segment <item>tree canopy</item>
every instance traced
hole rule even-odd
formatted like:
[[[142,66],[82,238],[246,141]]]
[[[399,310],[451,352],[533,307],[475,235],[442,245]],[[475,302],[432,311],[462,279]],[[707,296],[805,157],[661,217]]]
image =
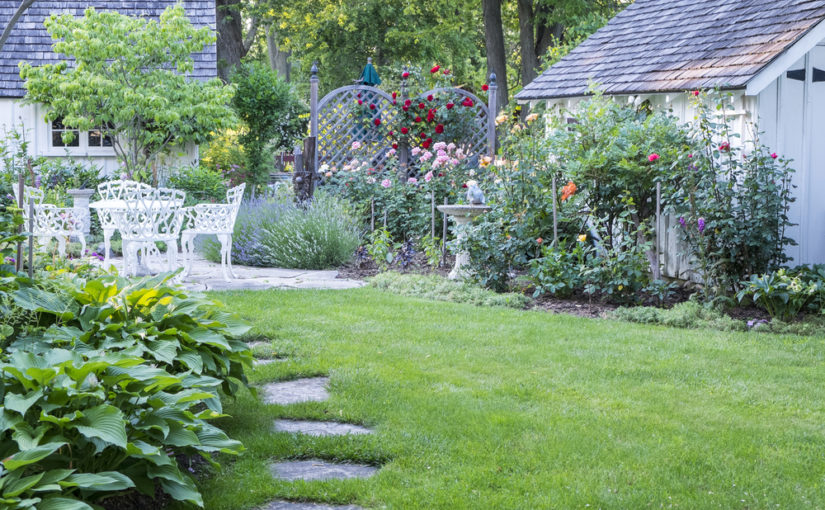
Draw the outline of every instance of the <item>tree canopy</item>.
[[[60,119],[65,126],[81,130],[101,129],[112,138],[115,152],[131,174],[146,170],[154,159],[172,147],[204,142],[216,131],[235,123],[229,105],[234,90],[217,79],[202,81],[188,77],[194,66],[192,54],[215,42],[215,35],[209,28],[194,28],[185,15],[184,8],[179,4],[165,9],[158,21],[125,16],[111,11],[101,12],[89,7],[81,18],[69,14],[51,15],[44,24],[55,43],[54,52],[70,58],[57,63],[34,67],[24,62],[19,65],[27,93],[25,101],[47,105],[46,121]]]

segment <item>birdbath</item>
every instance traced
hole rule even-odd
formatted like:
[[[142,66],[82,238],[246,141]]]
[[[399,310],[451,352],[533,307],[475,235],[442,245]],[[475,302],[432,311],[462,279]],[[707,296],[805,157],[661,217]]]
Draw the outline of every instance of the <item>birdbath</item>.
[[[457,237],[460,246],[465,237],[464,229],[460,227],[469,223],[476,217],[490,211],[491,207],[481,204],[473,204],[469,205],[441,205],[437,207],[439,211],[453,218],[457,227]],[[449,279],[456,279],[463,278],[467,272],[465,268],[469,263],[469,252],[461,250],[457,253],[454,267],[448,276]]]

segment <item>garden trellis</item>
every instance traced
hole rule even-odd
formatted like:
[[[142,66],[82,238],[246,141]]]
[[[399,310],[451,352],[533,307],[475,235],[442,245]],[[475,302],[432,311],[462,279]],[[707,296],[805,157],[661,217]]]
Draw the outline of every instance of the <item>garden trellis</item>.
[[[402,74],[400,95],[391,94],[373,86],[357,84],[337,88],[318,100],[318,69],[313,65],[311,80],[311,136],[317,137],[316,170],[324,165],[337,170],[348,164],[355,156],[352,148],[355,141],[359,147],[358,156],[361,160],[368,159],[373,167],[381,168],[390,156],[395,144],[399,160],[405,167],[409,161],[409,143],[394,143],[394,138],[386,133],[399,133],[402,116],[398,104],[408,100],[423,104],[430,97],[451,97],[457,105],[469,104],[472,112],[468,128],[459,139],[452,141],[471,157],[494,156],[496,144],[495,114],[496,110],[496,83],[494,74],[489,75],[488,103],[471,92],[458,87],[443,87],[432,89],[410,97],[407,84],[406,72]]]

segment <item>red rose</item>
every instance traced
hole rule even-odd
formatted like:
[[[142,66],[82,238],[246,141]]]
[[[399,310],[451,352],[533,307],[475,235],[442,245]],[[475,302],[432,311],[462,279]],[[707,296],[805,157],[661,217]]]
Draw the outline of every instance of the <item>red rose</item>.
[[[720,151],[725,152],[730,150],[730,145],[728,142],[724,142],[719,146]]]
[[[418,109],[425,109],[426,107],[426,105],[422,102],[423,103],[419,103],[418,107],[420,108]]]
[[[369,106],[370,110],[374,110],[376,109],[376,105],[374,104],[370,104]]]
[[[428,95],[427,98],[428,101],[433,101],[434,97],[433,95]]]
[[[444,127],[442,124],[438,124],[435,128],[435,132],[439,134],[443,133],[444,131]]]
[[[423,139],[426,139],[427,138],[427,134],[423,132],[419,134],[419,137]]]
[[[418,123],[422,122],[422,118],[420,116],[416,116],[414,120],[414,122]]]
[[[440,66],[438,65],[436,65],[432,68],[431,68],[430,72],[433,74],[437,73],[440,69]]]
[[[487,84],[483,84],[481,88],[483,91],[487,91],[489,90],[489,86]]]
[[[474,104],[474,102],[468,97],[467,97],[463,100],[462,104],[463,106],[468,107],[472,107]]]
[[[446,104],[446,108],[449,110],[453,108],[454,107],[454,103],[450,102]]]
[[[466,183],[464,183],[463,185],[462,183],[462,188],[466,188],[468,187]]]
[[[699,90],[695,90],[694,92],[693,90],[693,94],[694,96],[698,96],[700,95],[700,91]]]
[[[449,69],[445,69],[443,72],[444,75],[448,75],[450,74],[450,70]]]
[[[397,101],[395,100],[393,100],[392,104],[395,105],[397,105]]]
[[[428,112],[427,118],[427,122],[431,122],[430,123],[434,121],[435,115],[433,111],[431,110],[432,111]]]
[[[422,144],[422,147],[425,149],[429,149],[430,145],[431,145],[431,141],[428,139],[429,140],[425,140]]]
[[[402,106],[402,110],[406,112],[407,111],[409,110],[409,107],[405,105],[406,106]]]
[[[394,91],[392,93],[392,98],[395,99],[396,99],[397,95],[397,93],[398,92]]]
[[[405,99],[404,105],[408,107],[411,106],[411,101],[412,100],[408,99],[406,101]]]
[[[405,79],[409,77],[410,76],[409,72],[405,72],[407,71],[403,72],[401,76]]]
[[[388,134],[388,136],[392,136],[394,135],[394,131],[389,131]]]
[[[381,124],[381,120],[377,118],[373,120],[373,122],[375,126],[380,126]]]
[[[359,99],[358,102],[359,105],[363,105],[363,101]]]
[[[397,150],[398,149],[398,145],[397,143],[393,143],[392,146],[392,148]]]
[[[361,92],[360,94],[359,92],[357,95],[358,98],[361,98],[362,96]]]
[[[444,175],[443,173],[439,173],[438,176],[439,177],[443,177]]]
[[[402,127],[401,129],[401,133],[403,134],[407,134],[409,131],[410,130],[406,127]]]

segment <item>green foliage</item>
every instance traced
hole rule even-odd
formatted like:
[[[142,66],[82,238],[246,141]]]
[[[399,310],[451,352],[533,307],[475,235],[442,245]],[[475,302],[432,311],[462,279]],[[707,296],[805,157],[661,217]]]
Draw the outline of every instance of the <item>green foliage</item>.
[[[705,283],[706,296],[727,295],[740,289],[740,282],[752,275],[762,274],[775,270],[787,260],[783,249],[796,243],[785,234],[791,223],[788,216],[788,205],[793,201],[791,179],[793,171],[788,161],[773,154],[758,140],[744,147],[737,145],[739,136],[732,127],[730,95],[714,93],[693,98],[699,115],[692,129],[692,148],[675,161],[665,189],[670,213],[682,223],[680,234]]]
[[[401,248],[401,243],[394,242],[387,228],[380,228],[373,231],[369,236],[369,243],[367,246],[367,251],[370,256],[377,265],[381,271],[386,271],[393,262],[397,251]]]
[[[529,305],[531,300],[522,294],[516,293],[498,293],[464,282],[453,281],[437,275],[425,275],[405,274],[389,271],[378,274],[369,280],[370,286],[395,294],[434,300],[461,303],[467,303],[479,306],[494,306],[523,309]]]
[[[291,85],[278,76],[276,72],[257,62],[250,62],[242,65],[232,76],[232,81],[238,89],[232,101],[232,106],[238,116],[245,123],[245,130],[240,133],[239,140],[243,147],[246,160],[245,179],[249,188],[267,183],[272,169],[271,157],[274,153],[291,148],[305,134],[307,127],[306,113],[308,109],[295,93]]]
[[[230,129],[221,131],[211,140],[200,147],[200,165],[205,168],[223,173],[230,181],[230,186],[234,187],[244,182],[245,154],[239,140],[239,134],[237,130]]]
[[[574,292],[583,288],[585,281],[583,274],[586,269],[584,256],[593,250],[583,242],[577,242],[572,250],[567,248],[566,241],[562,241],[558,246],[547,245],[541,247],[541,257],[530,260],[528,278],[535,287],[534,297],[547,294],[559,297],[569,297]]]
[[[683,328],[705,328],[726,331],[743,331],[747,329],[746,324],[729,317],[709,306],[692,301],[676,304],[673,308],[668,309],[653,307],[642,307],[620,308],[614,311],[611,316],[615,319],[646,324],[659,324],[667,326]]]
[[[154,497],[156,484],[173,499],[201,506],[203,501],[192,479],[178,467],[175,455],[201,456],[212,463],[212,453],[238,454],[244,448],[208,421],[222,416],[221,394],[234,395],[245,382],[244,367],[252,365],[250,350],[237,337],[247,331],[249,327],[204,297],[189,295],[169,284],[167,276],[131,282],[111,275],[87,280],[56,277],[35,282],[19,278],[13,286],[6,278],[0,287],[8,288],[16,306],[34,315],[30,328],[18,327],[3,340],[0,368],[3,391],[0,412],[0,452],[5,460],[0,474],[0,493],[6,508],[81,508],[92,508],[85,503],[98,503],[114,493],[134,489]]]
[[[750,279],[743,283],[743,288],[736,294],[740,302],[749,297],[754,303],[767,311],[772,318],[787,321],[795,319],[806,306],[819,296],[821,289],[822,281],[816,282],[806,282],[799,276],[790,276],[783,268],[776,272],[760,275],[752,275]]]
[[[420,244],[428,265],[434,269],[440,266],[442,257],[443,242],[440,238],[427,235],[421,239]]]
[[[166,9],[158,21],[128,17],[112,11],[98,11],[88,7],[81,19],[69,14],[52,14],[44,24],[55,42],[53,47],[56,54],[69,57],[57,63],[34,67],[24,62],[20,64],[20,75],[26,82],[26,101],[48,106],[47,121],[61,119],[64,125],[82,130],[101,128],[114,139],[114,149],[129,175],[135,176],[147,171],[152,161],[172,147],[207,141],[213,132],[232,125],[234,119],[227,107],[233,91],[218,80],[202,81],[186,77],[193,69],[192,54],[215,42],[215,36],[209,28],[195,29],[186,17],[182,3]]]
[[[350,260],[359,244],[361,230],[360,223],[350,204],[341,199],[322,191],[317,193],[312,203],[303,208],[293,205],[291,193],[278,197],[258,200],[244,201],[241,207],[233,236],[233,263],[252,266],[309,269],[325,269],[338,266]],[[204,257],[215,262],[220,260],[219,243],[211,240],[204,244]]]
[[[169,178],[169,186],[186,192],[186,205],[189,206],[198,203],[210,203],[225,202],[227,189],[226,181],[222,173],[216,170],[202,166],[188,166],[173,171]]]

